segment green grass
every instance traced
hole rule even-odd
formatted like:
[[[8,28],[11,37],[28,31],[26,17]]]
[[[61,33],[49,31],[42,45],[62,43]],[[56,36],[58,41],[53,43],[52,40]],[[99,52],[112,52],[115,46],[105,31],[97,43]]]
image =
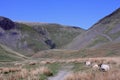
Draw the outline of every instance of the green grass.
[[[15,55],[12,53],[7,51],[0,46],[0,61],[14,61],[21,60],[21,58],[20,58],[16,55]]]
[[[39,51],[48,49],[48,46],[43,43],[43,42],[36,39],[37,38],[39,37],[34,38],[36,37],[31,38],[33,37],[26,37],[25,40],[26,42],[27,40],[28,48],[31,48],[35,53]]]
[[[90,47],[92,47],[100,43],[104,43],[110,41],[108,39],[103,36],[100,36],[100,35],[96,37],[91,44],[88,45],[88,49]]]
[[[117,32],[113,34],[108,35],[113,39],[113,40],[118,38],[119,36],[120,38],[120,31]]]
[[[47,76],[43,74],[40,74],[39,76],[39,80],[47,80]]]
[[[106,56],[113,56],[117,55],[117,51],[113,50],[108,50],[105,55]]]
[[[108,26],[106,30],[105,29],[104,33],[107,34],[113,29],[113,26]]]
[[[39,64],[33,65],[31,65],[27,64],[22,67],[28,70],[33,69],[35,69],[40,66]]]
[[[61,66],[59,63],[51,63],[53,64],[49,64],[43,65],[49,68],[47,69],[50,69],[53,75],[57,74]],[[39,64],[34,65],[30,65],[28,64],[23,67],[26,68],[28,70],[32,69],[36,69],[37,67],[44,66]],[[41,74],[38,76],[40,80],[45,80],[49,77],[48,76],[44,74]]]
[[[73,63],[74,67],[72,69],[74,72],[85,71],[89,70],[89,67],[85,66],[85,64],[83,63]]]
[[[20,23],[19,26],[19,28],[17,28],[23,32],[36,33],[36,31],[31,27],[25,24]]]
[[[51,51],[53,50],[49,51],[46,51],[42,53],[37,53],[40,54],[39,58],[50,58],[63,59],[67,59],[78,58],[82,58],[87,57],[93,54],[88,54],[88,50],[87,49],[83,49],[81,50],[73,51],[73,52],[65,50],[65,51],[60,50],[62,51],[53,51],[55,50]]]
[[[80,49],[82,50],[78,51],[68,54],[64,54],[64,56],[62,57],[67,58],[82,58],[87,56],[86,51],[86,49]]]
[[[34,50],[34,52],[37,52],[43,50],[48,49],[47,44],[46,46],[43,42],[42,44],[42,41],[37,40],[34,38],[28,37],[29,38],[26,38],[27,43],[28,41],[28,47]]]
[[[49,64],[47,65],[50,70],[52,71],[53,75],[57,74],[60,68],[60,64],[58,63],[51,63],[53,64]]]
[[[56,44],[57,46],[57,48],[59,48],[71,42],[79,33],[74,33],[73,31],[73,33],[65,31],[60,31],[62,32],[58,32],[51,34],[51,37]]]
[[[63,30],[63,31],[58,29],[58,30],[50,32],[50,35],[53,40],[56,44],[58,48],[62,47],[62,46],[71,42],[76,36],[80,34],[81,33],[72,32],[66,31],[68,30]]]
[[[23,33],[21,34],[25,36],[27,33],[27,37],[31,37],[31,38],[35,39],[39,37],[40,37],[39,33],[34,29],[32,27],[25,24],[19,24],[19,28],[18,29]]]

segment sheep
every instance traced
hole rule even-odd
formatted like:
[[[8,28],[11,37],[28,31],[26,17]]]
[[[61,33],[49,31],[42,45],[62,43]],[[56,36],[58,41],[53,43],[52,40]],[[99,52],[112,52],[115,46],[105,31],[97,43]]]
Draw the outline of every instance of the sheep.
[[[99,68],[98,64],[93,64],[92,68],[94,69],[92,70],[99,70]]]
[[[85,62],[86,66],[90,66],[91,64],[91,62],[89,61],[87,61]]]
[[[105,71],[105,72],[110,70],[110,66],[106,64],[100,64],[99,66],[101,71]]]

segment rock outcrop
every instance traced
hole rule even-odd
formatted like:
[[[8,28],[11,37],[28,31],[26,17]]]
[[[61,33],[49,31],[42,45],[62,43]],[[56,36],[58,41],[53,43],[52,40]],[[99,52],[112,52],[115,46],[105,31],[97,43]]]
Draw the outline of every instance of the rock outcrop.
[[[8,30],[16,28],[15,27],[15,25],[13,21],[7,18],[0,16],[0,27],[5,30]]]

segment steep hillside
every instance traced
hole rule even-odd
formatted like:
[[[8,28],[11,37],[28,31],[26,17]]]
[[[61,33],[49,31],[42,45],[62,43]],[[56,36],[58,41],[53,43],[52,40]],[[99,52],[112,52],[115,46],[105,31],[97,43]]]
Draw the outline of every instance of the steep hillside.
[[[58,24],[46,23],[37,23],[33,22],[35,23],[25,22],[13,22],[13,21],[9,19],[4,17],[0,17],[0,43],[7,46],[8,47],[18,52],[19,52],[24,55],[29,56],[30,56],[39,51],[44,50],[52,49],[56,48],[60,48],[65,45],[71,42],[73,39],[74,38],[84,32],[86,31],[82,29],[77,27],[71,26],[66,26]]]
[[[118,9],[109,15],[105,17],[92,26],[89,30],[82,34],[76,37],[71,43],[66,46],[66,49],[74,49],[89,48],[96,48],[104,44],[105,43],[111,42],[110,43],[116,42],[120,42],[120,8]]]
[[[39,32],[39,34],[45,38],[43,39],[49,39],[45,41],[47,42],[46,43],[49,45],[50,45],[49,42],[52,41],[55,43],[55,47],[58,48],[60,48],[66,44],[71,42],[73,39],[74,38],[78,35],[86,31],[78,27],[72,26],[67,26],[54,23],[23,23],[29,25],[30,26]]]
[[[13,61],[24,60],[28,58],[26,57],[25,56],[20,54],[21,53],[18,53],[7,47],[1,44],[0,45],[0,61]]]

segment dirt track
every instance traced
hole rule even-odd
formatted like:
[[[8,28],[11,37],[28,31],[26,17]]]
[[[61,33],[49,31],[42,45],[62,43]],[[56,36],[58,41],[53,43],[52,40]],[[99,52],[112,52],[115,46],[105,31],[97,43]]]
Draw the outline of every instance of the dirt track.
[[[59,71],[57,75],[52,77],[48,78],[48,80],[64,80],[64,78],[67,74],[71,73],[70,72],[66,70],[61,70],[63,71]]]

